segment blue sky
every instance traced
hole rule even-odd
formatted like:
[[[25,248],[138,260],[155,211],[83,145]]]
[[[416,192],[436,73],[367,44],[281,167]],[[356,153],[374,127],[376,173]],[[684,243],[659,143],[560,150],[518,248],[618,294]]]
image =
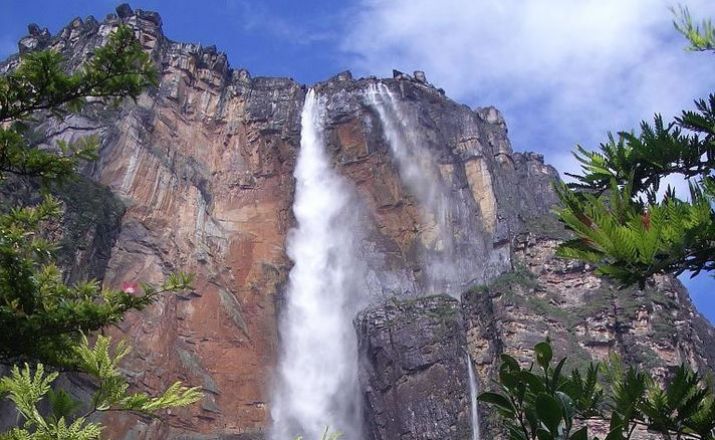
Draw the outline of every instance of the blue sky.
[[[163,18],[165,34],[171,39],[216,46],[227,54],[233,67],[245,67],[254,75],[289,76],[303,83],[315,83],[348,68],[356,75],[390,76],[393,67],[404,71],[425,70],[430,81],[446,90],[449,97],[471,106],[495,105],[505,113],[514,149],[539,151],[562,172],[577,169],[569,153],[576,144],[594,148],[610,131],[635,128],[639,121],[658,111],[669,117],[715,89],[712,55],[684,52],[682,39],[672,30],[670,7],[678,5],[676,0],[418,0],[277,1],[213,0],[196,1],[143,0],[131,2],[132,7],[158,11]],[[55,33],[74,17],[92,15],[101,19],[119,3],[102,0],[2,0],[0,19],[0,58],[16,51],[16,41],[26,33],[26,25],[33,21]],[[715,282],[705,274],[692,281],[684,279],[698,308],[715,323]],[[710,0],[690,0],[685,2],[696,16],[715,18],[715,3]]]

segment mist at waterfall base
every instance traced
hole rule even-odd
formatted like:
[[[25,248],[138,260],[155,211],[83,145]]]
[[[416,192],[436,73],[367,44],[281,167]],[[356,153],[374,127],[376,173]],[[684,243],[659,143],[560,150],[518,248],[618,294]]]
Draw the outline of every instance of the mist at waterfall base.
[[[296,179],[296,191],[293,209],[298,227],[289,234],[287,250],[294,265],[289,276],[285,309],[281,318],[280,335],[282,347],[278,367],[278,381],[273,398],[272,418],[274,422],[271,436],[272,440],[287,440],[301,434],[306,440],[320,439],[327,427],[340,431],[346,440],[358,440],[362,438],[361,426],[362,416],[357,374],[357,343],[353,325],[354,310],[349,299],[357,297],[362,275],[361,264],[356,259],[355,226],[351,220],[351,192],[346,182],[335,172],[325,151],[324,128],[324,105],[311,89],[306,97],[301,117],[301,146],[294,175]]]

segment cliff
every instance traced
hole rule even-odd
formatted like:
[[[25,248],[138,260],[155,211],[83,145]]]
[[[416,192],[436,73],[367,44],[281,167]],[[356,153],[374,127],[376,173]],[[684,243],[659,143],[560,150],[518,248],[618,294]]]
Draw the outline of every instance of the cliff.
[[[585,360],[619,352],[628,360],[662,371],[685,360],[710,370],[715,361],[713,328],[696,312],[681,284],[663,277],[643,291],[619,291],[593,275],[588,267],[553,258],[554,240],[564,233],[548,214],[556,199],[549,185],[558,175],[538,154],[512,152],[503,118],[495,108],[471,109],[450,100],[418,73],[413,77],[396,71],[393,79],[353,78],[346,72],[312,87],[324,102],[325,149],[335,170],[351,187],[350,211],[358,239],[357,253],[364,270],[358,296],[348,299],[354,312],[366,437],[373,440],[471,438],[466,354],[472,358],[481,388],[487,387],[500,353],[511,352],[526,360],[532,344],[549,334],[560,352]],[[128,339],[134,350],[123,366],[137,388],[156,390],[178,379],[203,387],[206,396],[201,404],[167,414],[162,422],[117,414],[105,417],[109,438],[259,438],[271,424],[271,401],[280,347],[279,328],[292,266],[285,244],[297,221],[292,210],[296,188],[294,173],[301,143],[301,114],[308,87],[286,78],[253,77],[245,70],[230,67],[225,55],[214,48],[175,42],[163,35],[160,15],[123,6],[103,21],[75,19],[55,37],[33,25],[19,44],[20,52],[45,48],[60,50],[76,65],[120,23],[131,25],[160,70],[159,85],[133,102],[84,114],[65,124],[92,128],[103,138],[99,160],[82,167],[83,182],[63,192],[67,207],[65,261],[69,279],[94,276],[111,286],[134,280],[159,281],[176,269],[196,273],[195,291],[167,297],[140,314],[133,314],[109,332]],[[428,159],[419,170],[435,184],[436,195],[411,179],[396,154],[393,130]],[[18,58],[10,57],[0,69],[12,69]],[[493,429],[489,417],[483,417],[483,432]],[[86,135],[87,131],[68,130],[66,137]],[[443,293],[462,298],[460,302],[445,296],[418,298]],[[390,121],[410,126],[391,130]]]

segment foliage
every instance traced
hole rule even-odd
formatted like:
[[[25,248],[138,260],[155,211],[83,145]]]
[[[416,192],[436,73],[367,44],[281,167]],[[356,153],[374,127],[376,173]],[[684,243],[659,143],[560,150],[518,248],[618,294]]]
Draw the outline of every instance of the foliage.
[[[715,49],[715,29],[712,24],[711,20],[704,20],[699,24],[695,23],[687,7],[680,6],[678,11],[673,10],[673,13],[678,17],[674,24],[675,28],[684,35],[690,44],[688,49],[694,51],[706,51]]]
[[[556,211],[559,219],[575,234],[574,238],[563,243],[557,252],[560,256],[585,261],[596,265],[598,272],[628,285],[638,283],[642,286],[647,278],[653,274],[710,271],[715,269],[715,213],[712,208],[715,195],[715,95],[711,94],[707,99],[696,100],[694,111],[684,111],[671,122],[666,123],[660,115],[656,115],[653,123],[642,122],[639,134],[620,132],[601,145],[599,151],[588,151],[579,146],[575,154],[582,167],[582,175],[569,175],[577,179],[574,183],[556,185],[563,206]],[[713,50],[714,34],[710,22],[694,25],[687,9],[682,8],[675,27],[689,39],[692,50]],[[668,185],[662,198],[658,195],[664,180],[673,176],[681,176],[689,181],[689,201]]]
[[[47,373],[43,365],[38,363],[33,369],[26,362],[23,368],[14,366],[10,375],[0,379],[0,397],[7,396],[15,405],[22,419],[22,427],[17,427],[0,436],[1,440],[43,440],[47,439],[60,440],[82,440],[99,439],[101,432],[101,426],[88,420],[93,413],[104,411],[132,411],[148,415],[152,415],[162,409],[191,404],[199,400],[202,395],[198,388],[184,388],[177,381],[159,396],[153,397],[143,393],[129,393],[127,383],[118,370],[118,363],[130,351],[122,342],[112,349],[110,337],[99,336],[92,347],[85,336],[74,349],[79,359],[79,366],[81,370],[96,378],[98,386],[87,409],[79,410],[86,405],[76,401],[68,394],[62,391],[52,391],[51,386],[59,374],[55,372]],[[43,399],[47,401],[51,408],[51,416],[45,417],[37,407]]]
[[[484,392],[479,397],[479,401],[492,406],[503,419],[510,440],[589,440],[589,425],[599,421],[609,427],[605,440],[629,440],[638,426],[665,439],[715,439],[715,399],[711,385],[700,376],[683,365],[677,369],[666,387],[662,388],[651,375],[633,368],[624,371],[616,360],[607,365],[593,363],[583,371],[575,368],[565,375],[566,357],[553,366],[553,350],[548,340],[534,346],[534,362],[527,368],[522,368],[515,359],[507,355],[502,355],[502,363],[499,371],[498,392]]]
[[[190,286],[191,276],[182,273],[170,276],[162,286],[155,287],[147,284],[139,286],[128,284],[121,290],[103,288],[94,280],[69,286],[62,281],[62,273],[55,263],[53,256],[56,246],[53,241],[42,236],[43,226],[60,216],[60,206],[56,200],[48,196],[37,206],[15,208],[0,216],[0,359],[12,360],[17,358],[38,359],[57,365],[71,365],[74,354],[72,349],[82,332],[90,332],[120,320],[127,310],[143,308],[155,300],[162,292],[182,290]]]
[[[128,284],[121,290],[103,288],[94,280],[70,286],[64,284],[61,272],[54,262],[53,254],[56,249],[55,242],[42,236],[42,228],[60,215],[60,207],[57,201],[48,196],[37,206],[15,208],[0,216],[0,359],[12,359],[19,358],[40,359],[52,364],[69,365],[73,356],[72,348],[82,333],[99,329],[105,325],[119,321],[127,310],[141,309],[155,300],[163,292],[181,290],[190,286],[191,277],[185,274],[171,275],[162,286],[156,287],[146,284],[139,286]]]
[[[0,398],[8,398],[17,409],[21,425],[0,435],[0,439],[79,440],[99,438],[102,426],[87,419],[98,411],[130,411],[152,415],[163,409],[187,405],[198,400],[202,394],[195,388],[184,388],[177,381],[159,396],[129,392],[129,385],[119,372],[118,363],[130,351],[122,342],[112,349],[109,337],[99,336],[92,346],[85,335],[120,320],[128,310],[145,308],[162,293],[190,288],[191,276],[181,273],[172,275],[160,286],[126,283],[121,290],[104,288],[94,280],[70,286],[64,282],[62,273],[54,261],[58,241],[48,232],[62,215],[60,203],[48,194],[50,190],[76,178],[76,166],[95,157],[100,140],[95,136],[85,136],[70,142],[55,139],[67,131],[75,133],[87,128],[69,125],[67,117],[94,106],[118,105],[126,97],[135,99],[148,86],[156,83],[156,72],[130,27],[119,26],[108,37],[105,45],[96,48],[84,63],[72,71],[59,53],[49,50],[22,55],[18,65],[0,78],[0,190],[6,191],[19,181],[39,182],[44,198],[34,206],[4,202],[0,208],[0,362],[15,364],[10,374],[0,379]],[[51,388],[58,374],[46,367],[68,366],[94,377],[98,386],[90,402],[76,402],[66,391]],[[64,127],[55,131],[47,131],[53,126]],[[39,409],[48,405],[50,412]],[[17,366],[24,359],[24,367]]]
[[[191,278],[183,274],[174,275],[164,286],[156,287],[145,285],[141,294],[138,288],[120,290],[102,289],[98,282],[90,281],[71,286],[64,284],[61,273],[54,261],[57,242],[43,232],[61,216],[61,207],[56,199],[46,194],[41,203],[34,206],[4,206],[0,218],[0,360],[37,359],[56,365],[71,364],[72,348],[82,332],[90,332],[117,321],[129,310],[142,308],[151,303],[161,292],[186,288]],[[32,178],[40,181],[45,189],[75,178],[75,168],[80,161],[95,157],[98,144],[97,136],[83,136],[71,143],[60,139],[52,148],[48,143],[68,129],[79,129],[71,126],[40,136],[30,128],[40,120],[55,119],[61,121],[89,106],[117,103],[124,97],[136,98],[146,86],[155,83],[156,74],[148,56],[143,50],[129,27],[121,26],[109,36],[105,45],[96,49],[90,59],[70,74],[61,54],[49,50],[24,54],[16,68],[0,78],[0,184],[11,178]]]
[[[36,147],[71,129],[78,131],[80,127],[66,127],[56,132],[47,133],[41,136],[31,130],[32,123],[39,117],[61,120],[90,106],[120,103],[125,97],[136,98],[147,86],[156,84],[156,72],[149,57],[142,49],[131,28],[121,25],[110,35],[106,44],[96,49],[91,58],[70,74],[61,54],[52,50],[32,52],[22,55],[19,66],[0,78],[0,181],[10,174],[37,177],[47,183],[60,181],[72,177],[78,160],[95,158],[98,141],[96,136],[81,137],[74,142],[57,141],[54,149]]]

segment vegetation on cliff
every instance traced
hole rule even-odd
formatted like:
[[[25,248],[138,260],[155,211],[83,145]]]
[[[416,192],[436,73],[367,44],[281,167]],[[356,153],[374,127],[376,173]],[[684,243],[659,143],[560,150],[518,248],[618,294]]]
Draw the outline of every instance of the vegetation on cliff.
[[[159,396],[128,392],[129,385],[119,372],[118,363],[129,351],[122,342],[113,348],[109,338],[100,335],[91,344],[86,335],[121,319],[127,311],[141,309],[152,303],[161,293],[186,289],[192,278],[184,274],[172,275],[161,287],[127,282],[121,290],[104,288],[95,280],[69,285],[64,282],[62,272],[55,262],[58,239],[49,232],[62,215],[61,204],[49,194],[51,189],[76,178],[75,169],[81,161],[95,158],[99,140],[94,136],[80,137],[71,143],[57,138],[64,132],[82,130],[67,123],[68,117],[88,107],[118,104],[125,98],[136,98],[146,87],[155,83],[154,67],[129,27],[120,26],[109,36],[105,45],[96,49],[86,62],[72,72],[59,53],[49,50],[23,54],[16,69],[0,77],[0,186],[24,180],[40,183],[43,200],[33,206],[4,201],[0,213],[0,363],[14,364],[9,375],[0,378],[0,397],[12,401],[19,414],[17,427],[0,436],[4,439],[98,439],[102,426],[87,419],[94,412],[124,410],[152,414],[159,410],[193,403],[201,397],[199,390],[175,383]],[[45,365],[68,367],[95,377],[97,388],[89,402],[77,402],[66,393],[51,387],[58,374]],[[52,120],[61,128],[55,131],[32,128]],[[48,402],[52,413],[46,414],[37,408]]]

